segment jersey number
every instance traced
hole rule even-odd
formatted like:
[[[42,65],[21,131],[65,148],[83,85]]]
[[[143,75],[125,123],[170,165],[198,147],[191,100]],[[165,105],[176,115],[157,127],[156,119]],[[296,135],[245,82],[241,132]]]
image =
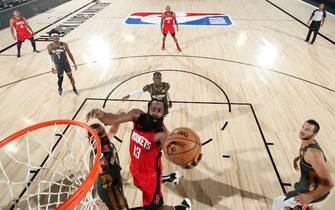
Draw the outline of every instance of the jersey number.
[[[141,148],[140,148],[135,145],[134,148],[133,156],[134,155],[138,160],[140,158]]]

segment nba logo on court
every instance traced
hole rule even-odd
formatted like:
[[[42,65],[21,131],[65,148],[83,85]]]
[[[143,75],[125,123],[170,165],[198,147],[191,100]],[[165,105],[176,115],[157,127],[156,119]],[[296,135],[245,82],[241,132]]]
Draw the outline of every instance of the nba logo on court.
[[[231,20],[230,16],[219,13],[188,13],[178,12],[177,11],[176,16],[178,23],[178,25],[182,25],[205,26],[229,26],[233,25],[232,18]],[[143,24],[148,25],[159,25],[161,20],[161,14],[163,13],[155,12],[136,12],[127,17],[125,21],[126,24],[137,25]]]

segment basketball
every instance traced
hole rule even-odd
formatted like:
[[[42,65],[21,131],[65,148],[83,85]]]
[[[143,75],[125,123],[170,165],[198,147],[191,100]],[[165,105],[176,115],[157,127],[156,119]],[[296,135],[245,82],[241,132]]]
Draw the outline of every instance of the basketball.
[[[201,152],[201,144],[199,136],[195,133],[192,129],[184,127],[180,127],[173,130],[166,138],[163,146],[163,150],[167,158],[172,162],[180,166],[184,166],[198,159]]]

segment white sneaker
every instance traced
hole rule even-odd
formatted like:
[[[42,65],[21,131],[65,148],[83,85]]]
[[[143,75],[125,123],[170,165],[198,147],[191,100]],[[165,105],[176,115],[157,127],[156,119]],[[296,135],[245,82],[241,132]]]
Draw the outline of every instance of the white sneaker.
[[[177,171],[176,171],[171,174],[174,174],[174,177],[170,177],[173,179],[172,182],[173,183],[177,185],[179,184],[179,181],[181,176],[179,172]]]
[[[181,205],[185,206],[187,210],[192,210],[192,206],[191,202],[189,198],[184,198],[181,204]]]

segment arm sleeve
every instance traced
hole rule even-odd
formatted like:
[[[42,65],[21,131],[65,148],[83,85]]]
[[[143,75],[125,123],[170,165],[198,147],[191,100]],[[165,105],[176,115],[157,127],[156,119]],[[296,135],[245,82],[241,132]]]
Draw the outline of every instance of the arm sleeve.
[[[317,10],[314,10],[311,15],[313,17],[315,13]]]
[[[135,90],[130,93],[129,94],[130,97],[136,97],[140,96],[143,92],[143,90],[137,89],[139,90]]]

